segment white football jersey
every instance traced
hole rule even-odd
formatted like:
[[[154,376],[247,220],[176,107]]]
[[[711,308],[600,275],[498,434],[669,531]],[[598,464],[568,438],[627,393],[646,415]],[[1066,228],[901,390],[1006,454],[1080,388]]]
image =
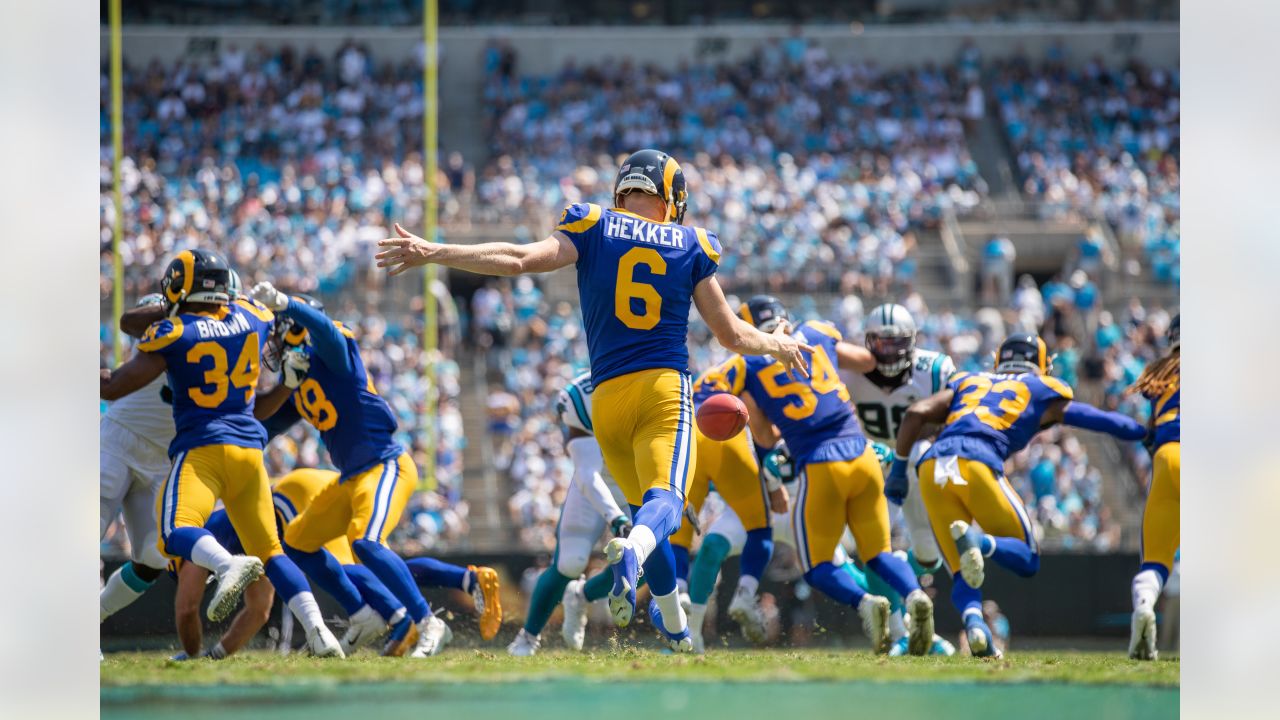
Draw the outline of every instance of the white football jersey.
[[[947,354],[916,348],[914,354],[909,380],[904,384],[892,389],[886,389],[874,383],[864,374],[842,370],[840,374],[848,388],[864,432],[871,439],[890,444],[894,442],[908,406],[917,400],[931,395],[945,387],[956,368],[951,358]]]
[[[156,380],[144,387],[109,404],[105,417],[129,430],[139,436],[164,448],[168,447],[176,434],[172,405],[162,399],[161,393],[167,384],[167,376],[163,372]]]
[[[574,378],[558,395],[556,407],[561,423],[567,426],[594,435],[591,417],[591,398],[594,388],[591,378],[591,373],[587,371]]]

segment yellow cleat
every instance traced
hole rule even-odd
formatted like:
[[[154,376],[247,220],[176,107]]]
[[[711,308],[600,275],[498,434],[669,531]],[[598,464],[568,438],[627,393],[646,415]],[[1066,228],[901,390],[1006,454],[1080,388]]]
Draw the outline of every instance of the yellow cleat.
[[[397,639],[392,635],[385,644],[381,655],[387,657],[402,657],[407,653],[409,649],[415,647],[419,638],[419,632],[417,624],[406,618],[401,621],[408,624],[408,629],[402,638]]]
[[[498,575],[494,569],[489,567],[479,567],[472,565],[467,568],[474,574],[476,581],[475,589],[471,592],[477,609],[480,613],[479,625],[482,639],[487,641],[495,638],[501,626],[503,617],[500,601],[500,584]]]

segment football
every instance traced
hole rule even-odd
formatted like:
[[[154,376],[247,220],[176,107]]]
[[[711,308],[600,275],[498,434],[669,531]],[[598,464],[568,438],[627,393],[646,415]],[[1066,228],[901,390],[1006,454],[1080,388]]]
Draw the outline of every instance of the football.
[[[697,410],[697,424],[702,433],[714,440],[725,441],[737,436],[746,426],[749,416],[745,405],[738,397],[728,393],[717,393],[709,397]]]

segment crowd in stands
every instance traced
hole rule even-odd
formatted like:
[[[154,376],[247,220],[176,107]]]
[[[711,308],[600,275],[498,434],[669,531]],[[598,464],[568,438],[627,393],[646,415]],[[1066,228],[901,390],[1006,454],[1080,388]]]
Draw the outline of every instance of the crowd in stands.
[[[1151,68],[1137,62],[1110,68],[1092,59],[1076,70],[1066,64],[1063,49],[1054,47],[1041,62],[1022,56],[993,62],[988,69],[989,81],[1028,195],[1040,200],[1043,212],[1050,215],[1081,214],[1089,218],[1101,218],[1112,224],[1126,256],[1126,271],[1137,275],[1145,265],[1159,282],[1178,283],[1180,276],[1180,74],[1177,69]]]
[[[569,62],[554,75],[542,77],[501,72],[501,49],[495,44],[485,65],[491,70],[484,92],[487,133],[495,159],[477,178],[477,207],[497,218],[526,218],[531,228],[549,228],[563,205],[609,198],[619,156],[640,147],[662,147],[679,158],[693,192],[685,223],[709,227],[727,239],[719,274],[727,288],[757,284],[765,276],[773,290],[840,291],[882,295],[911,286],[914,277],[916,232],[936,225],[947,207],[963,212],[977,204],[984,185],[965,146],[962,113],[966,85],[952,65],[889,71],[870,62],[836,62],[819,46],[798,36],[764,43],[746,60],[732,64],[684,63],[671,72],[622,58],[583,68]]]

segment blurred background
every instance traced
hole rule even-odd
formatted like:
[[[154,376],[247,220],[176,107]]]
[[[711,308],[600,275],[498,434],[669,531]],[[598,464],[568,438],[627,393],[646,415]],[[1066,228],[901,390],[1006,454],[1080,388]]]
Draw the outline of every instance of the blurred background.
[[[356,328],[373,381],[399,416],[402,440],[428,474],[392,541],[403,552],[499,562],[513,592],[550,558],[559,505],[573,473],[553,411],[555,393],[587,363],[573,270],[510,281],[442,271],[425,292],[421,272],[390,281],[373,264],[374,245],[395,221],[421,233],[429,194],[439,207],[435,234],[448,243],[544,238],[568,202],[607,202],[620,157],[642,147],[661,147],[682,162],[691,189],[687,222],[717,231],[725,247],[719,277],[729,294],[778,294],[798,316],[830,319],[858,343],[863,312],[886,300],[906,305],[921,328],[919,347],[948,351],[963,370],[987,368],[996,343],[1014,329],[1038,330],[1057,354],[1055,370],[1083,399],[1145,419],[1148,407],[1120,395],[1158,353],[1180,293],[1178,3],[1151,0],[822,2],[461,0],[439,2],[438,105],[424,100],[423,6],[419,0],[125,2],[123,18],[120,285],[114,280],[111,71],[104,1],[101,124],[101,343],[103,363],[111,362],[116,287],[129,303],[155,288],[169,256],[191,246],[223,252],[248,286],[263,279],[323,298],[332,316]],[[1088,638],[1127,634],[1129,577],[1135,568],[1150,458],[1141,446],[1055,428],[1010,460],[1008,474],[1030,510],[1047,559],[1032,583],[992,577],[993,593],[1018,634]],[[273,474],[328,462],[316,433],[300,426],[267,449]],[[835,608],[794,587],[777,586],[780,632],[791,633]],[[696,320],[689,339],[695,373],[725,355]],[[129,633],[157,610],[144,602],[104,627]],[[423,119],[437,111],[436,171],[428,176]],[[103,544],[104,559],[123,558],[125,534],[112,531]],[[426,334],[426,302],[437,308],[436,336]],[[770,574],[786,580],[790,568],[783,552]]]

